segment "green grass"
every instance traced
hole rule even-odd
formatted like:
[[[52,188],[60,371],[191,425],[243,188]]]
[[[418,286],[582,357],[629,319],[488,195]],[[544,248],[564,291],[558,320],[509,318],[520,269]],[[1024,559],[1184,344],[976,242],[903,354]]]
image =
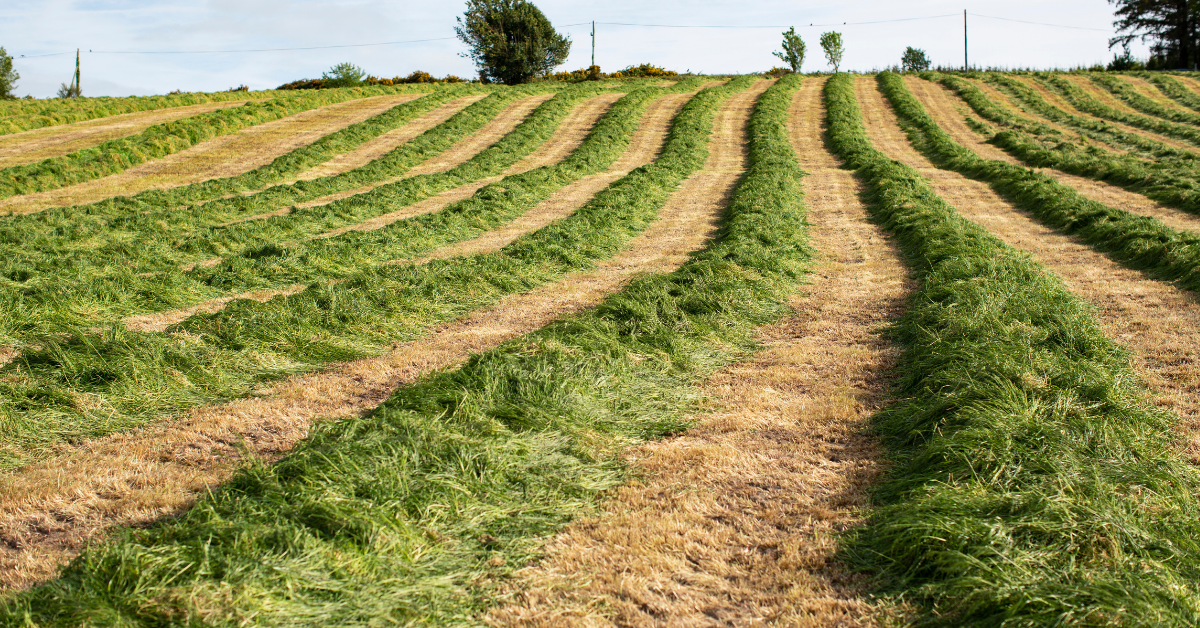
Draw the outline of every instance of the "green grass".
[[[285,93],[274,91],[189,93],[184,94],[141,97],[109,97],[26,101],[19,100],[0,103],[0,135],[59,125],[86,121],[115,115],[208,103],[241,100],[262,100],[267,98],[285,96]]]
[[[262,626],[477,625],[495,582],[532,558],[543,539],[625,477],[618,455],[623,447],[682,428],[700,378],[751,350],[753,327],[777,318],[808,263],[799,170],[784,125],[791,96],[801,77],[787,77],[761,97],[752,119],[751,168],[734,193],[719,239],[673,274],[642,277],[600,306],[478,356],[460,370],[433,374],[400,391],[368,417],[322,426],[277,465],[245,468],[229,485],[213,492],[183,517],[144,530],[123,532],[115,542],[87,551],[54,582],[3,600],[0,621],[30,620],[42,626],[199,624],[225,626],[249,621]],[[720,102],[713,90],[693,101],[694,113]]]
[[[703,90],[677,115],[659,158],[609,186],[570,217],[522,237],[497,252],[415,266],[379,266],[333,282],[314,282],[305,292],[264,302],[236,301],[218,314],[194,316],[166,333],[133,333],[117,322],[97,328],[70,321],[79,314],[68,307],[45,307],[46,318],[34,318],[15,308],[7,310],[14,325],[54,324],[53,333],[23,335],[29,343],[19,357],[0,369],[0,395],[10,403],[0,409],[0,433],[5,437],[1,465],[10,466],[42,453],[48,443],[75,440],[128,428],[194,405],[245,395],[263,379],[314,369],[329,362],[377,354],[388,349],[395,340],[420,337],[434,324],[457,318],[509,294],[530,289],[614,255],[651,222],[676,186],[704,163],[712,113],[729,92],[744,89],[750,79],[737,79],[725,86]],[[114,282],[115,295],[128,299],[136,296]],[[85,409],[80,395],[87,395],[99,411]],[[71,298],[69,290],[44,299]],[[172,288],[167,285],[154,287],[159,292]]]
[[[896,239],[922,283],[893,334],[904,349],[895,403],[875,418],[892,463],[866,526],[848,538],[842,557],[879,574],[879,591],[916,607],[918,626],[1196,626],[1200,618],[1200,506],[1196,497],[1200,476],[1171,448],[1172,415],[1155,409],[1138,383],[1126,351],[1105,337],[1088,306],[1036,263],[955,213],[916,171],[877,152],[866,137],[848,76],[833,77],[826,87],[830,145],[863,180],[871,213]]]
[[[415,86],[358,88],[331,90],[316,90],[307,95],[280,97],[262,101],[252,101],[239,106],[201,114],[152,126],[138,134],[107,141],[99,145],[38,162],[0,169],[0,198],[55,189],[123,171],[135,165],[181,151],[198,143],[252,126],[331,104],[372,96],[419,91]]]

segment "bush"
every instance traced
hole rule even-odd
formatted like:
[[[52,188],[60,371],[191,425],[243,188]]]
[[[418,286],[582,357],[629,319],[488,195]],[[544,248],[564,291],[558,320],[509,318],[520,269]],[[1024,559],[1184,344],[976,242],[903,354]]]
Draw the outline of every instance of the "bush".
[[[344,62],[335,66],[323,74],[322,79],[325,83],[324,87],[350,87],[357,86],[363,83],[366,74],[360,67],[348,62]]]
[[[924,50],[907,47],[902,57],[901,64],[903,72],[922,72],[927,71],[931,66],[931,61]]]

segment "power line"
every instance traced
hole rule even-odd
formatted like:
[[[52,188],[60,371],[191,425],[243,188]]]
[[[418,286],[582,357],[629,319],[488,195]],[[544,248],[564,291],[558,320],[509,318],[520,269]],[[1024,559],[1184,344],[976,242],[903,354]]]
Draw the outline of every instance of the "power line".
[[[1106,29],[1072,26],[1066,25],[1045,23],[986,15],[975,13],[977,14],[970,14],[979,17],[1028,24],[1079,30],[1084,30],[1104,32],[1111,32],[1113,29]]]
[[[774,29],[792,27],[796,24],[786,25],[684,25],[627,23],[613,22],[596,22],[597,25],[607,25],[641,27],[676,28],[717,28],[740,29],[758,29],[767,28]],[[950,17],[954,17],[958,14],[941,15],[858,22],[849,22],[820,24],[810,23],[807,27],[824,27],[848,25],[863,25],[935,19]],[[564,26],[574,26],[591,24],[590,23],[570,24]]]

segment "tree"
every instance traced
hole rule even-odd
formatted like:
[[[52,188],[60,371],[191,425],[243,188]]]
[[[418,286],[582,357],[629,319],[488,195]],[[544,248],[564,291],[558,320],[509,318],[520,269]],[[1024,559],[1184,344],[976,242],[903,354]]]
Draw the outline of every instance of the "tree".
[[[931,62],[924,50],[907,47],[902,57],[901,63],[903,71],[908,72],[923,72],[928,70],[931,66]]]
[[[334,66],[328,71],[322,74],[322,78],[325,82],[325,87],[349,87],[356,86],[362,83],[366,73],[360,67],[348,62],[344,62]]]
[[[461,55],[473,60],[483,81],[498,82],[510,85],[522,83],[546,74],[566,60],[570,49],[570,39],[557,33],[543,13],[534,5],[524,0],[467,0],[467,8],[463,16],[457,18],[459,26],[455,28],[457,36],[469,48],[469,52]]]
[[[10,99],[15,98],[13,91],[20,76],[13,68],[13,58],[9,56],[4,48],[0,46],[0,99]]]
[[[823,50],[828,63],[832,66],[835,73],[837,72],[841,62],[844,51],[843,43],[841,34],[837,32],[826,32],[821,35],[820,40],[820,44]]]
[[[772,54],[788,64],[792,72],[799,73],[806,53],[806,45],[800,37],[795,34],[794,27],[790,27],[789,30],[783,33],[782,52],[777,51]]]
[[[1199,21],[1200,5],[1194,0],[1109,0],[1110,4],[1116,5],[1114,27],[1119,34],[1109,40],[1109,49],[1119,44],[1127,46],[1136,39],[1150,44],[1152,57],[1158,59],[1163,67],[1184,68],[1195,67],[1200,60]]]

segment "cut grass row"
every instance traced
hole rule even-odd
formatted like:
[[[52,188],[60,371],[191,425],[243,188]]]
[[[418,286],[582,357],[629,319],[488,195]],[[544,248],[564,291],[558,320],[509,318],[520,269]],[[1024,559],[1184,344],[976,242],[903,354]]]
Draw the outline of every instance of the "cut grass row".
[[[1124,113],[1099,101],[1077,85],[1062,77],[1051,73],[1038,73],[1038,79],[1058,92],[1073,106],[1082,111],[1098,117],[1185,141],[1200,146],[1200,130],[1188,124],[1182,124],[1147,116]],[[1156,102],[1154,106],[1161,108]]]
[[[1143,72],[1136,75],[1153,84],[1170,98],[1187,107],[1196,111],[1200,111],[1200,95],[1189,89],[1176,78],[1160,72]]]
[[[1198,157],[1197,153],[1169,146],[1138,133],[1126,131],[1103,119],[1075,115],[1048,102],[1036,90],[1012,77],[999,73],[986,73],[984,79],[994,84],[1001,90],[1040,116],[1076,130],[1090,139],[1124,150],[1148,160],[1169,160],[1180,168],[1193,167]],[[1050,88],[1042,85],[1049,93],[1055,93]]]
[[[302,96],[291,96],[251,102],[242,105],[155,125],[138,134],[108,141],[96,146],[39,162],[0,169],[0,198],[54,189],[120,172],[138,164],[183,150],[200,142],[316,108],[355,99],[389,94],[413,92],[416,88],[407,86],[355,88],[340,90],[318,90]]]
[[[1010,203],[1028,212],[1047,225],[1077,237],[1123,264],[1193,291],[1200,290],[1200,234],[1179,231],[1163,224],[1156,218],[1134,214],[1087,198],[1049,176],[1018,165],[983,158],[954,141],[929,115],[907,89],[899,75],[885,71],[878,76],[881,89],[896,111],[914,147],[939,166],[986,182]]]
[[[619,100],[570,157],[559,164],[507,178],[434,215],[413,218],[370,232],[349,232],[333,238],[278,247],[279,240],[311,236],[395,210],[434,193],[502,172],[543,143],[579,101],[594,95],[594,87],[563,91],[542,105],[508,135],[463,164],[444,173],[420,176],[328,205],[262,220],[200,231],[188,238],[163,237],[150,228],[139,241],[77,252],[70,263],[35,269],[42,272],[8,293],[14,322],[23,321],[21,330],[12,329],[14,338],[57,333],[68,327],[84,327],[134,314],[181,307],[246,289],[334,280],[349,277],[385,262],[470,237],[515,217],[561,186],[607,167],[623,152],[648,102],[664,90],[645,87]],[[155,254],[180,255],[180,240],[237,252],[218,266],[179,270],[178,259],[155,265]],[[50,264],[58,253],[44,243],[37,244],[51,255],[23,250],[20,267],[32,272],[34,255]],[[154,265],[167,271],[149,276],[139,271]],[[249,246],[236,238],[255,238]],[[73,322],[66,322],[73,312],[78,314]]]
[[[243,100],[260,100],[287,95],[276,91],[258,91],[254,92],[233,92],[193,93],[144,97],[105,97],[33,102],[15,101],[0,104],[0,135],[102,118],[115,115],[207,103]]]
[[[1045,626],[1078,625],[1191,626],[1200,621],[1200,504],[1196,496],[1200,474],[1180,460],[1170,443],[1172,416],[1152,407],[1133,372],[1127,352],[1105,337],[1086,304],[1037,264],[954,212],[916,171],[875,151],[865,134],[849,77],[836,74],[826,86],[830,144],[865,182],[871,212],[895,237],[923,284],[893,333],[904,348],[896,403],[876,418],[894,466],[876,494],[878,505],[864,528],[849,537],[843,557],[879,573],[881,590],[918,606],[921,625],[968,626]],[[880,82],[893,94],[904,86],[885,75]],[[931,143],[912,133],[917,146]]]
[[[1117,77],[1113,76],[1097,74],[1088,74],[1091,81],[1097,84],[1134,109],[1151,116],[1193,127],[1200,124],[1200,114],[1168,107],[1138,92],[1133,86]]]
[[[674,273],[641,278],[593,311],[570,318],[477,357],[460,370],[433,375],[401,391],[368,417],[324,427],[279,464],[249,468],[176,521],[125,534],[119,542],[89,551],[69,566],[59,580],[4,600],[3,618],[28,618],[44,627],[88,622],[151,626],[166,620],[228,626],[251,619],[259,625],[474,624],[488,603],[491,583],[531,559],[541,539],[591,503],[598,493],[624,479],[618,457],[622,447],[678,429],[694,397],[693,382],[750,348],[752,327],[777,317],[807,262],[799,170],[784,132],[788,101],[800,77],[788,77],[764,95],[752,118],[751,169],[733,196],[719,241]],[[719,98],[713,89],[690,103],[690,113],[710,112]],[[702,136],[691,140],[703,152]]]
[[[680,181],[702,165],[712,112],[731,90],[745,89],[748,79],[737,79],[726,87],[703,90],[677,115],[663,151],[655,162],[632,172],[596,196],[571,217],[520,238],[497,252],[415,266],[380,265],[334,282],[315,282],[303,292],[262,303],[236,300],[220,313],[194,316],[167,333],[137,333],[114,321],[99,333],[88,327],[62,327],[64,331],[28,339],[35,343],[0,371],[0,394],[11,403],[3,408],[7,467],[44,450],[46,443],[95,436],[144,423],[165,412],[244,395],[265,378],[309,370],[326,363],[380,353],[396,340],[417,337],[431,326],[493,303],[502,296],[529,289],[613,255],[646,226]],[[505,199],[508,190],[493,190],[472,207],[500,213],[523,211],[524,192],[514,185],[512,200]],[[530,172],[530,185],[546,185],[546,174],[563,174],[547,168]],[[402,238],[403,228],[389,230]]]
[[[1118,155],[1092,147],[1082,146],[1064,139],[1053,129],[1019,119],[995,104],[977,87],[958,77],[929,73],[926,78],[940,82],[963,98],[978,115],[1005,128],[988,140],[1031,166],[1052,168],[1073,174],[1112,183],[1157,201],[1167,206],[1194,214],[1200,214],[1200,183],[1190,169],[1177,167],[1174,163],[1150,161],[1127,155]]]

